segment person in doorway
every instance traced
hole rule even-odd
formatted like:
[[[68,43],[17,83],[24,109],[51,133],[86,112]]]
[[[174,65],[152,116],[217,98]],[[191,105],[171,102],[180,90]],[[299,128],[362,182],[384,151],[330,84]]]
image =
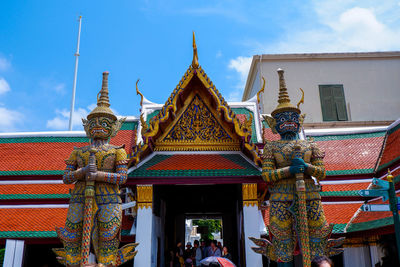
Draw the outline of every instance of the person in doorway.
[[[222,251],[223,247],[221,242],[218,241],[217,243],[217,247]]]
[[[203,258],[206,258],[212,255],[210,255],[211,246],[211,244],[210,246],[211,242],[208,238],[205,242],[205,246]]]
[[[192,266],[192,257],[193,253],[192,246],[191,242],[187,242],[185,251],[184,252],[185,267],[186,267],[186,265]]]
[[[224,246],[223,248],[222,257],[226,258],[232,261],[232,257],[228,250],[227,246]]]
[[[200,243],[200,247],[202,254],[202,259],[206,258],[205,257],[206,249],[206,242],[203,240],[201,240]]]
[[[193,256],[194,254],[194,266],[201,266],[200,260],[201,261],[202,259],[202,251],[199,245],[199,241],[197,240],[195,240],[194,243]]]
[[[332,260],[329,258],[325,256],[318,256],[314,258],[311,264],[311,267],[332,267],[334,266]]]
[[[184,250],[181,242],[178,242],[176,247],[175,252],[174,267],[183,267],[184,265],[184,260],[183,256],[184,254]]]
[[[221,257],[221,251],[217,246],[217,242],[216,240],[212,240],[208,254],[208,256],[214,256]]]

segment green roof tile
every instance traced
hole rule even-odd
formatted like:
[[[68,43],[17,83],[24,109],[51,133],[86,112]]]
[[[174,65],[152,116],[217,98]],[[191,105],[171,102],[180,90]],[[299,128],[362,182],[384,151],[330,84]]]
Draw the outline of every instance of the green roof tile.
[[[0,194],[0,200],[19,199],[49,199],[66,198],[70,198],[70,195],[68,194]]]
[[[63,175],[64,171],[65,170],[31,170],[27,171],[0,171],[0,176],[4,176],[29,175]]]
[[[356,139],[361,138],[363,139],[368,138],[381,137],[385,135],[387,133],[384,131],[380,131],[378,132],[369,133],[353,134],[334,135],[316,136],[310,136],[316,141],[326,141],[337,140]]]
[[[358,223],[350,224],[348,228],[347,227],[347,232],[354,232],[358,231],[369,230],[378,228],[390,225],[394,224],[393,223],[393,218],[392,216],[381,219],[375,220],[374,220]]]
[[[326,173],[328,175],[340,175],[357,174],[369,174],[374,172],[374,169],[370,168],[372,169],[358,169],[340,170],[333,170],[331,171],[327,170]]]
[[[155,177],[159,176],[174,177],[201,176],[199,177],[210,176],[246,176],[261,175],[261,171],[260,171],[244,159],[241,155],[237,154],[220,154],[220,155],[245,168],[243,169],[231,169],[203,170],[149,170],[147,169],[165,160],[173,155],[156,155],[151,159],[138,168],[132,171],[127,177]]]
[[[345,228],[347,224],[345,223],[343,224],[335,224],[333,228],[332,233],[336,233],[335,234],[339,233],[343,233],[344,232],[344,228]]]
[[[121,127],[120,130],[137,130],[138,126],[138,121],[130,121],[128,122],[124,122]]]
[[[32,137],[12,138],[0,138],[0,143],[55,143],[59,142],[66,143],[75,143],[80,142],[85,143],[89,142],[87,137],[52,137],[48,136],[50,137]]]
[[[321,197],[322,196],[354,196],[360,196],[359,194],[359,190],[350,190],[348,191],[338,191],[320,192]]]

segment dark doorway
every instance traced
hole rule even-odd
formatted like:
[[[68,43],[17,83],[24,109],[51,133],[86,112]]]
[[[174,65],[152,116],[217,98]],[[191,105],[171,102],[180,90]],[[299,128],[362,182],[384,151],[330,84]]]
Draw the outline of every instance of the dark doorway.
[[[164,254],[168,255],[169,251],[175,249],[177,242],[185,242],[185,220],[188,218],[221,218],[223,227],[221,235],[222,235],[223,245],[227,245],[235,263],[240,267],[240,233],[239,212],[241,209],[241,184],[230,184],[228,185],[158,185],[154,186],[154,211],[157,217],[161,215],[165,217],[163,226],[165,235],[164,238]],[[165,212],[159,211],[165,208]]]

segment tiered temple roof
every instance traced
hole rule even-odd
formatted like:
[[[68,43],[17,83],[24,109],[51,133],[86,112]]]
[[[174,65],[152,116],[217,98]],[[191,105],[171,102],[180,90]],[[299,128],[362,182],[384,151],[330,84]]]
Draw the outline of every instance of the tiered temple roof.
[[[129,117],[115,137],[111,139],[111,144],[120,145],[124,144],[129,156],[130,164],[127,185],[132,187],[137,184],[184,184],[257,183],[261,196],[267,186],[261,178],[261,162],[263,143],[267,140],[278,140],[279,136],[275,135],[262,120],[257,99],[241,102],[227,103],[195,59],[164,105],[150,102],[141,95],[141,114],[140,119]],[[65,221],[70,190],[72,186],[63,184],[62,179],[65,163],[74,146],[80,147],[89,144],[84,132],[49,132],[47,133],[0,133],[0,240],[11,238],[27,238],[32,242],[45,239],[51,240],[56,238],[55,227],[63,226]],[[384,179],[387,168],[392,170],[396,181],[400,181],[400,120],[387,127],[373,127],[338,129],[305,129],[306,138],[313,138],[326,154],[325,161],[327,172],[327,178],[321,182],[322,188],[321,194],[327,222],[335,224],[334,235],[375,235],[382,231],[393,231],[391,212],[364,212],[360,208],[364,202],[381,203],[382,199],[361,197],[357,191],[373,187],[371,183],[373,176]],[[123,229],[123,236],[128,237],[132,223],[128,216],[124,216]],[[190,123],[195,137],[186,135],[179,130],[187,126],[186,118],[191,118]],[[268,204],[261,207],[265,224],[268,224]],[[204,130],[206,120],[198,119],[205,114],[213,126]]]

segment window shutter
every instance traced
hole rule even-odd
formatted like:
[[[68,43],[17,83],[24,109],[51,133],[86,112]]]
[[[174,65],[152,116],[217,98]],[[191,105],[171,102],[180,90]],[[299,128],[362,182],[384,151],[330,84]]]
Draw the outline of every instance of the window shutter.
[[[336,85],[332,87],[333,91],[334,100],[337,114],[337,120],[342,121],[346,121],[348,120],[347,116],[347,112],[344,94],[343,86],[341,85]]]
[[[324,122],[325,121],[335,121],[337,120],[336,107],[335,105],[333,93],[332,86],[328,85],[319,85],[320,96],[322,113]]]

